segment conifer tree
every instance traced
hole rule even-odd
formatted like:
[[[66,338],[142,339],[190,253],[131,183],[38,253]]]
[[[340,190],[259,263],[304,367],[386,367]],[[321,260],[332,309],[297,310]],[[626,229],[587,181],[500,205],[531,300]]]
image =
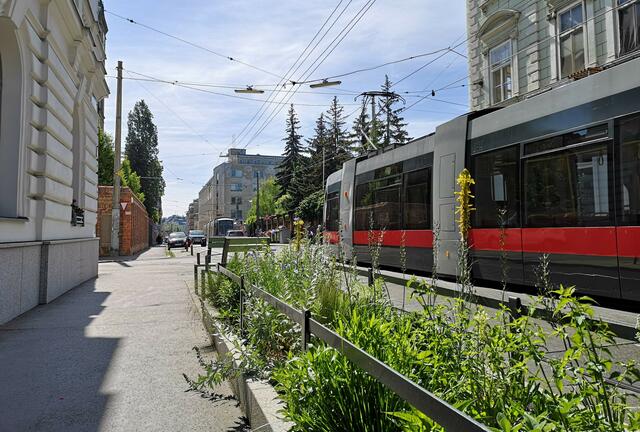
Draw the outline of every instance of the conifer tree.
[[[380,113],[382,120],[381,128],[383,133],[380,141],[385,147],[391,144],[400,145],[404,145],[410,140],[409,135],[406,129],[407,123],[404,122],[404,118],[400,116],[402,108],[394,108],[401,98],[398,97],[381,98],[379,103]],[[382,91],[387,92],[392,92],[392,83],[385,74],[385,81],[381,87]]]
[[[300,166],[304,163],[304,156],[302,153],[302,147],[301,142],[302,136],[298,132],[300,128],[300,122],[297,117],[293,104],[291,104],[286,121],[286,135],[284,139],[285,143],[284,159],[277,169],[276,176],[276,181],[279,187],[279,197],[290,192],[290,188],[293,181],[293,175]]]
[[[329,146],[330,140],[324,112],[323,114],[322,112],[316,121],[313,138],[307,141],[309,154],[310,158],[309,167],[306,173],[306,181],[311,185],[315,185],[315,189],[321,189],[325,179],[330,173],[324,172],[325,178],[323,178],[323,149],[325,152],[325,160],[327,156],[326,153],[330,151]]]
[[[329,141],[325,155],[325,169],[326,177],[341,168],[343,163],[353,157],[349,135],[345,129],[344,108],[338,103],[338,99],[335,95],[327,112],[328,133]]]
[[[144,100],[139,100],[129,113],[127,122],[128,130],[125,152],[126,158],[130,161],[131,169],[140,176],[141,190],[145,198],[145,207],[154,220],[159,220],[162,215],[162,205],[161,200],[164,193],[165,183],[162,177],[163,169],[158,157],[158,143],[157,128],[153,121],[153,115]]]
[[[371,123],[369,119],[368,108],[366,102],[366,98],[363,98],[360,112],[353,123],[352,130],[350,137],[353,149],[356,155],[360,156],[367,153],[371,146],[367,138],[369,135],[369,130]]]

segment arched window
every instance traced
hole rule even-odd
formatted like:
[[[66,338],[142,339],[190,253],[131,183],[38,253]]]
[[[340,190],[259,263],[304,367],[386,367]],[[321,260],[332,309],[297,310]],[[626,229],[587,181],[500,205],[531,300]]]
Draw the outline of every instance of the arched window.
[[[21,153],[21,132],[23,128],[21,124],[21,110],[22,106],[21,95],[22,87],[21,64],[15,30],[10,22],[5,19],[0,19],[0,217],[13,218],[20,216],[21,208],[20,201],[23,197],[19,175],[22,165],[20,157]]]

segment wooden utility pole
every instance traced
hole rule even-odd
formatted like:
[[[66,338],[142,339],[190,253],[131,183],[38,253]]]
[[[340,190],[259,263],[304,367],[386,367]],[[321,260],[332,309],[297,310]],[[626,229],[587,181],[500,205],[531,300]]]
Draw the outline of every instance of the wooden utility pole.
[[[117,74],[116,116],[115,137],[114,165],[113,186],[112,219],[111,236],[111,256],[119,256],[119,238],[120,216],[120,178],[119,174],[121,161],[121,137],[122,103],[122,61],[118,61]]]

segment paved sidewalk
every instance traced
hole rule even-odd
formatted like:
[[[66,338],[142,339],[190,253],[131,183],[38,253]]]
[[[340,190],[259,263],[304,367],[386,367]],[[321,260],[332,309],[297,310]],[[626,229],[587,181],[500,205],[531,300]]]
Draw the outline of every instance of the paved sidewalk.
[[[246,431],[237,402],[231,399],[208,400],[188,391],[182,372],[194,377],[200,369],[191,347],[198,346],[213,356],[187,283],[193,276],[193,258],[176,249],[174,258],[165,257],[164,248],[157,247],[144,253],[135,259],[100,263],[99,278],[81,285],[48,305],[38,307],[5,325],[0,327],[0,431]],[[217,392],[228,396],[233,393],[224,385]]]

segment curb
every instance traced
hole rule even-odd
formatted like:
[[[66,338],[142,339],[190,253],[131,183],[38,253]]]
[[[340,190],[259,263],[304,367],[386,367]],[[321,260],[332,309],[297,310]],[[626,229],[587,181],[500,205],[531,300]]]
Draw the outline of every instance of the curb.
[[[251,425],[252,431],[277,432],[285,432],[290,430],[293,424],[282,419],[277,413],[284,408],[284,403],[279,399],[276,391],[268,382],[252,379],[247,379],[242,375],[229,381],[234,393],[240,402],[244,413]],[[237,361],[237,351],[232,342],[236,337],[226,335],[218,325],[215,319],[216,313],[215,309],[206,304],[199,296],[201,307],[203,323],[215,348],[220,356],[230,355],[234,356],[234,366],[238,366]]]

